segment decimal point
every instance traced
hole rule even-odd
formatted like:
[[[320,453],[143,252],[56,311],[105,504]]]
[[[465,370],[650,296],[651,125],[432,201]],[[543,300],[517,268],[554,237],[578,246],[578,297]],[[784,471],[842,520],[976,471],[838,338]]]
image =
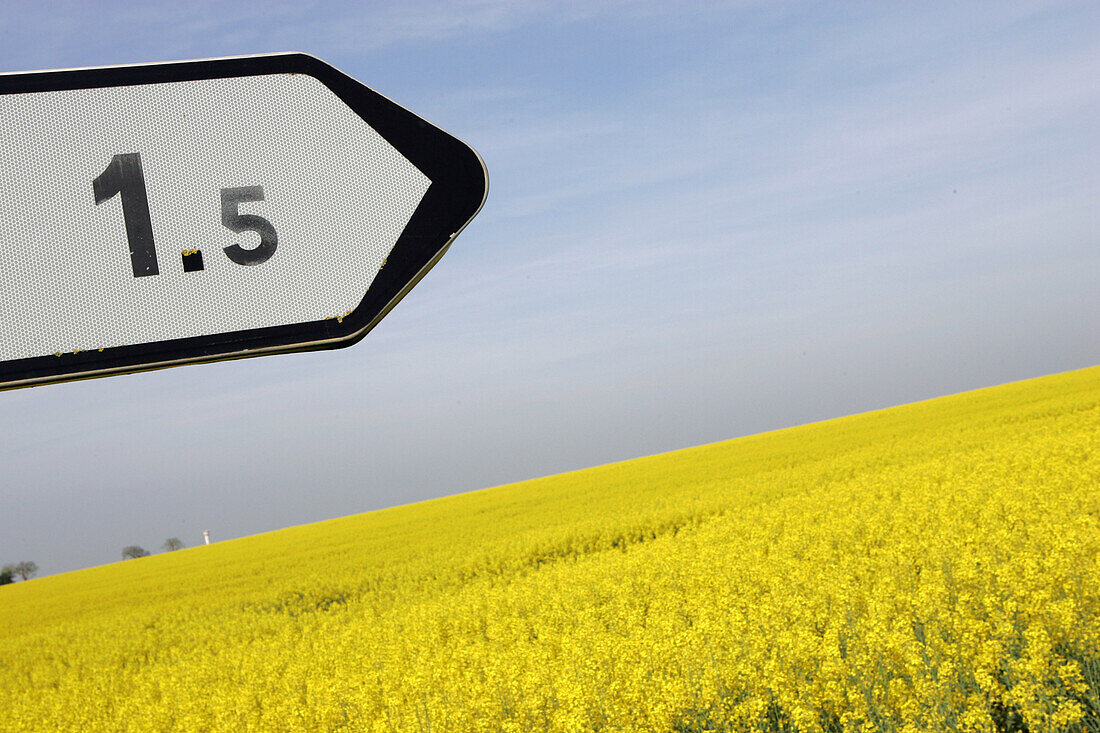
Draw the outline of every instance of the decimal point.
[[[201,251],[194,249],[189,250],[183,250],[182,255],[183,267],[185,272],[203,271],[204,267],[203,260]]]

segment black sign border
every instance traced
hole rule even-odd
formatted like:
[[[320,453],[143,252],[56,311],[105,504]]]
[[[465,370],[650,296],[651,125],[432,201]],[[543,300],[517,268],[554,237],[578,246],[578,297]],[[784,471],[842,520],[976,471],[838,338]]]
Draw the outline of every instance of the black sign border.
[[[282,74],[306,74],[322,83],[432,181],[387,259],[358,306],[347,317],[102,349],[35,357],[0,362],[0,390],[203,362],[289,352],[347,347],[357,342],[434,266],[456,236],[482,207],[489,187],[484,162],[472,148],[314,56],[302,52],[230,58],[0,75],[0,95]]]

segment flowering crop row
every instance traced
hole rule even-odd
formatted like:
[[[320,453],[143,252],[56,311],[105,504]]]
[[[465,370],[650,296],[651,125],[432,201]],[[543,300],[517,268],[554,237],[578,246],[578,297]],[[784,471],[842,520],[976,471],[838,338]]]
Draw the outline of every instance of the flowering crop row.
[[[32,581],[0,588],[0,729],[21,730],[734,731],[1100,730],[1100,367],[580,471]]]

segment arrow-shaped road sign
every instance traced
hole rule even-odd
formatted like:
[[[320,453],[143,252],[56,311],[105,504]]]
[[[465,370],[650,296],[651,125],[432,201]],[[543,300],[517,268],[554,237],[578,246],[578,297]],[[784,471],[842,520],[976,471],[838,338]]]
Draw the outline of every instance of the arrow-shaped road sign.
[[[470,147],[316,58],[300,53],[186,62],[0,75],[0,389],[212,360],[349,345],[361,338],[431,268],[483,204],[488,183],[482,160]]]

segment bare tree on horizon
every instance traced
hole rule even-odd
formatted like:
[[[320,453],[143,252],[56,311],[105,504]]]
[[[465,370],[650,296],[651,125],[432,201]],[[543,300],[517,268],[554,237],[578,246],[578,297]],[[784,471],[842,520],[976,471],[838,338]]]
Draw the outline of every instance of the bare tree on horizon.
[[[141,547],[136,545],[131,545],[123,548],[122,553],[123,560],[134,559],[144,557],[150,554],[148,551]]]
[[[39,569],[36,563],[32,561],[22,561],[12,566],[12,571],[24,581],[25,581],[37,573]]]

